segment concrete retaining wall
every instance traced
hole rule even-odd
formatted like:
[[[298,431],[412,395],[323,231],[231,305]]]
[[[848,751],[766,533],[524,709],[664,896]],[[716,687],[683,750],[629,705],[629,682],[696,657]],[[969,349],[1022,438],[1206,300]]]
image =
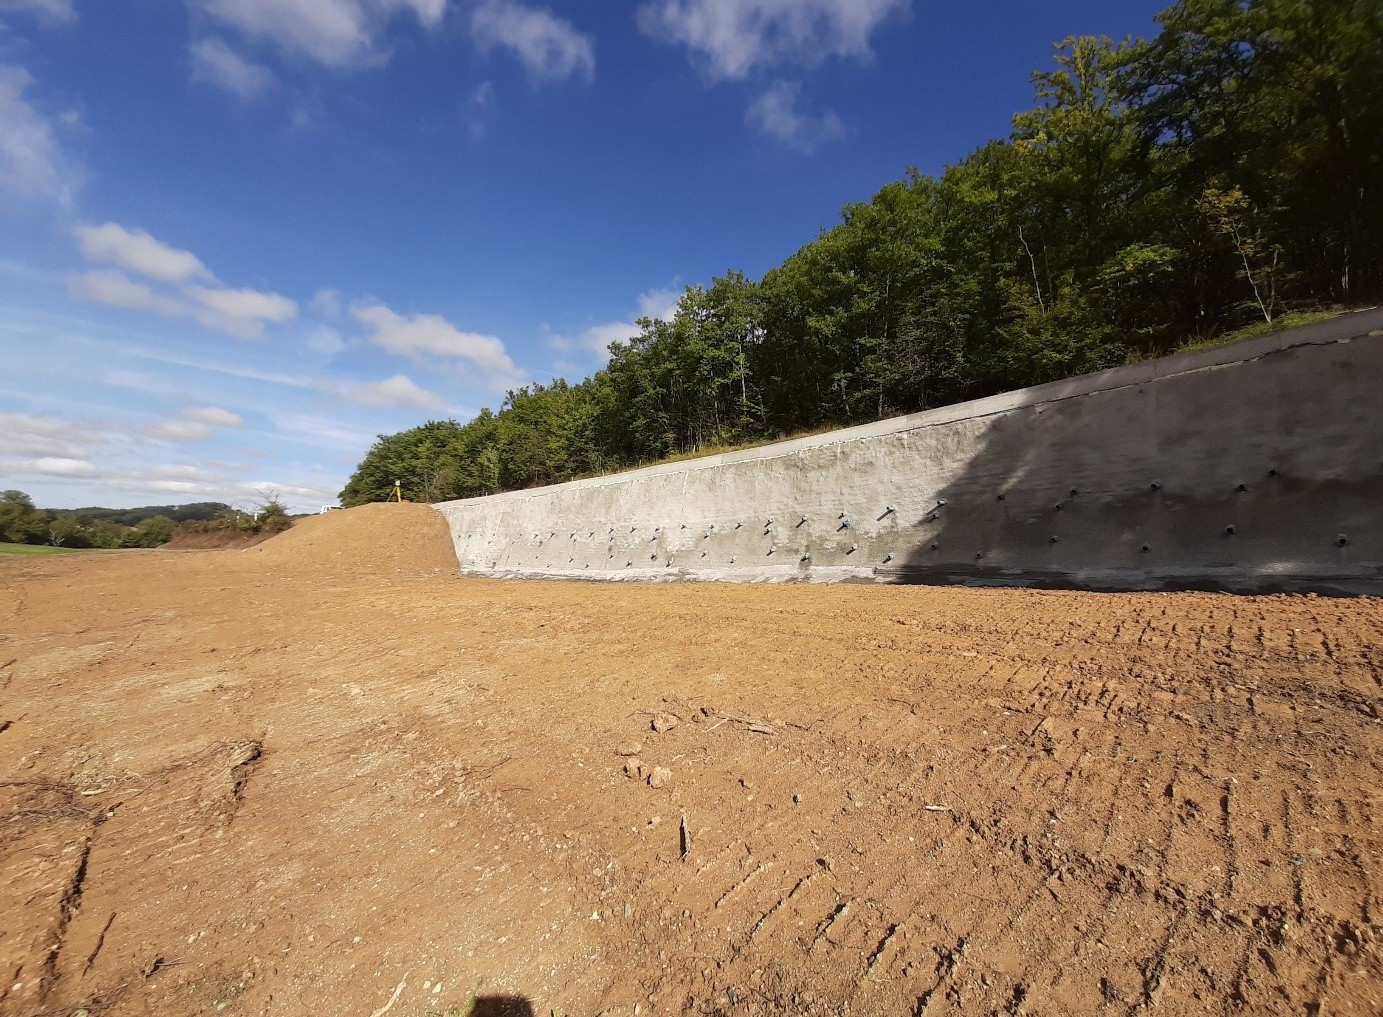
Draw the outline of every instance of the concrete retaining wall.
[[[1251,341],[1117,369],[941,409],[751,450],[538,489],[443,504],[463,574],[604,579],[775,581],[797,580],[1038,585],[1110,589],[1216,588],[1244,592],[1291,590],[1383,594],[1383,312],[1373,311]]]

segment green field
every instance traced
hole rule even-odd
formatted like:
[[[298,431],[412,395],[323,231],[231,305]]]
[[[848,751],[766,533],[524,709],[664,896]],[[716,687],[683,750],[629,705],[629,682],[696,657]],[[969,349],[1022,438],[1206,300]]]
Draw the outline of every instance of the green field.
[[[10,555],[17,556],[40,556],[44,555],[76,553],[76,549],[41,545],[16,544],[0,542],[0,556]]]

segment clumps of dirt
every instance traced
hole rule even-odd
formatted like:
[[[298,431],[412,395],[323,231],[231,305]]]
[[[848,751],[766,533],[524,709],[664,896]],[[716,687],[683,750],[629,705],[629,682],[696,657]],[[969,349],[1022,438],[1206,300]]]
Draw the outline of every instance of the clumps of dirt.
[[[626,760],[623,767],[625,776],[638,782],[644,782],[654,789],[660,789],[672,782],[672,772],[669,768],[662,766],[652,766],[635,757]]]
[[[383,503],[366,505],[300,520],[289,530],[245,552],[276,570],[374,572],[395,575],[429,575],[457,570],[458,565],[446,520],[430,506],[410,503]]]

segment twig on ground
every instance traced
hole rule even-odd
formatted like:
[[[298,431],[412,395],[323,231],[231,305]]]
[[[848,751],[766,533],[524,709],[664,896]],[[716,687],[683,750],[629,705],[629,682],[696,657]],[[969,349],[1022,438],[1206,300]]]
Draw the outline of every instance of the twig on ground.
[[[406,972],[403,979],[397,986],[388,1002],[381,1008],[371,1015],[371,1017],[383,1017],[396,1003],[406,985],[406,981],[409,973]]]

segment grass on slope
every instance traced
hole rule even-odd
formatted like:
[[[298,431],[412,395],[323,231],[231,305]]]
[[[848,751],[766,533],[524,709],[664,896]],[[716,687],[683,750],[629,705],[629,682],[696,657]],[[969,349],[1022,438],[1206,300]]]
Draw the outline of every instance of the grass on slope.
[[[1332,319],[1346,312],[1346,308],[1336,307],[1289,312],[1280,315],[1271,322],[1259,322],[1234,331],[1204,339],[1192,339],[1177,348],[1176,353],[1196,351],[1246,340]]]
[[[43,545],[15,544],[0,542],[0,556],[41,556],[46,555],[76,553],[76,549]]]

